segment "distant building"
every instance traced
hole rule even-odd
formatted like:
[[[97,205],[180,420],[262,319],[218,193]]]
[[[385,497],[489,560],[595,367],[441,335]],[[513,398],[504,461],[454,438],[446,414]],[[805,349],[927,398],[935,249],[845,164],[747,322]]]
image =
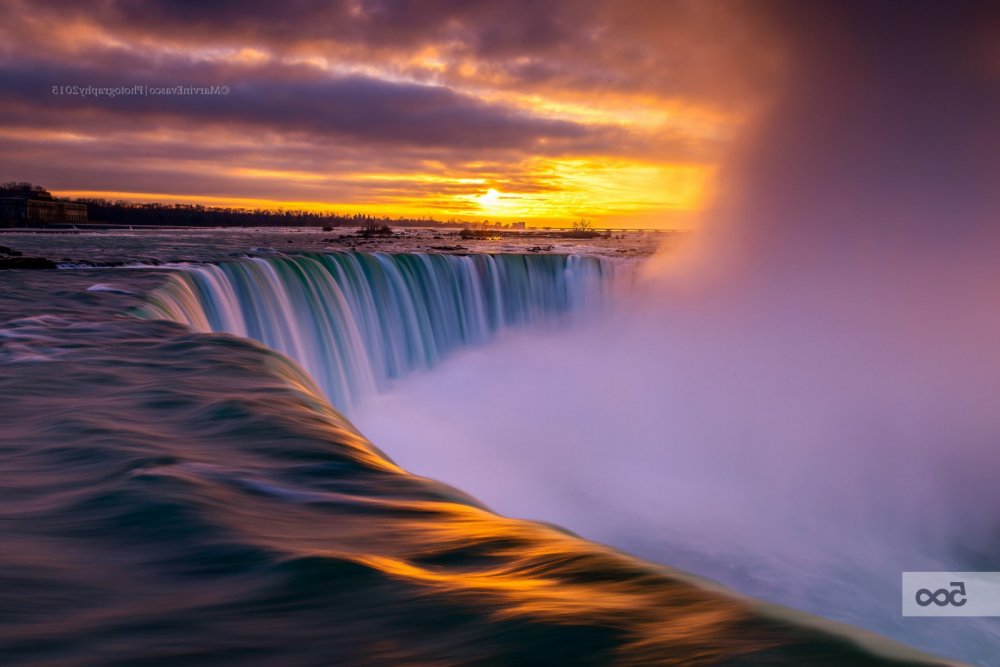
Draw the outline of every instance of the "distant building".
[[[0,224],[23,225],[61,223],[86,223],[88,219],[87,204],[56,200],[43,188],[26,184],[10,183],[0,187]]]
[[[519,222],[514,222],[510,224],[511,229],[525,229],[526,227],[526,223],[522,221],[517,221]]]

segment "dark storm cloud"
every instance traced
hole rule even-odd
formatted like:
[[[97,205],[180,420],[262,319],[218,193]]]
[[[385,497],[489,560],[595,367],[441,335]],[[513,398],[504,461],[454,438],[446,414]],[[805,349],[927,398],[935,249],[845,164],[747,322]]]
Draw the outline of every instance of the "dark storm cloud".
[[[503,2],[470,2],[462,0],[293,0],[277,3],[266,0],[190,2],[115,0],[86,4],[56,0],[40,0],[30,3],[10,1],[24,12],[53,21],[85,20],[128,41],[193,46],[206,44],[261,48],[275,55],[318,51],[336,57],[365,55],[382,59],[403,56],[394,66],[415,76],[430,76],[404,60],[421,49],[432,48],[445,58],[445,70],[433,73],[450,81],[484,78],[511,86],[553,86],[594,91],[647,92],[719,100],[753,93],[761,84],[766,62],[772,55],[762,38],[753,3],[644,0],[507,0]],[[474,62],[475,75],[462,68]]]
[[[596,133],[569,122],[532,118],[530,113],[483,103],[454,90],[471,87],[545,94],[549,89],[567,91],[581,103],[610,95],[651,93],[688,102],[725,97],[737,90],[754,89],[753,67],[732,67],[754,61],[760,49],[750,45],[753,19],[738,3],[564,1],[554,0],[514,0],[499,3],[446,0],[290,0],[286,2],[218,0],[194,3],[112,0],[83,4],[58,0],[9,0],[0,3],[6,14],[0,24],[0,56],[6,61],[5,84],[20,73],[35,82],[82,80],[122,85],[128,79],[168,84],[209,79],[223,52],[252,46],[266,61],[255,71],[218,71],[214,77],[235,85],[232,100],[159,100],[158,108],[167,113],[198,112],[200,108],[245,111],[256,106],[262,121],[272,117],[276,102],[285,100],[284,114],[306,129],[357,131],[367,138],[434,144],[451,134],[459,145],[530,146],[535,138],[578,139]],[[311,67],[275,69],[274,60],[319,55],[338,68],[377,63],[378,74],[325,80]],[[606,141],[579,146],[581,152],[599,152],[624,139],[621,132]],[[118,108],[148,111],[153,105],[132,100]],[[410,103],[420,110],[410,122],[401,120]],[[71,63],[81,71],[59,72],[56,68]],[[27,92],[14,80],[14,92]]]
[[[598,21],[602,3],[586,0],[569,3],[547,0],[510,0],[498,3],[470,2],[459,0],[288,0],[284,2],[220,0],[194,3],[180,3],[167,0],[113,0],[94,7],[81,8],[78,3],[62,2],[38,3],[57,11],[96,13],[103,23],[121,31],[168,35],[180,40],[203,36],[269,44],[275,47],[285,47],[305,42],[330,41],[362,43],[373,48],[409,49],[446,40],[459,39],[480,55],[509,55],[529,47],[533,50],[553,50],[566,43],[575,43],[581,26]]]
[[[124,117],[217,125],[238,124],[289,134],[309,134],[329,138],[347,138],[367,144],[463,148],[528,149],[543,140],[559,147],[578,142],[594,146],[603,133],[606,149],[616,137],[611,129],[589,127],[563,120],[548,119],[482,101],[444,87],[388,81],[362,76],[331,77],[299,67],[275,68],[225,67],[183,63],[160,65],[151,74],[148,67],[101,69],[32,62],[18,62],[0,67],[0,86],[6,93],[0,105],[0,121],[38,123],[40,114],[54,121],[73,113],[73,123],[79,123],[80,114],[89,114],[95,125],[115,126]],[[177,86],[229,86],[229,94],[84,96],[52,93],[52,86],[128,87],[135,85],[162,88]]]

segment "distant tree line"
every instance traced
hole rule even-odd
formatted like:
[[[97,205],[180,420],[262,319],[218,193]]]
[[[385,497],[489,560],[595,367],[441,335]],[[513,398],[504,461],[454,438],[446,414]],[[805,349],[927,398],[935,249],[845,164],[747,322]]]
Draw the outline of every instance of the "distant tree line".
[[[225,226],[240,227],[359,227],[368,236],[391,234],[391,227],[450,227],[474,230],[478,234],[495,235],[497,229],[513,225],[485,220],[478,224],[454,219],[443,221],[428,217],[394,217],[366,214],[343,214],[292,209],[251,209],[227,207],[211,207],[194,204],[145,203],[97,198],[55,199],[46,188],[27,182],[12,181],[0,184],[0,198],[19,198],[41,200],[69,201],[87,205],[89,222],[129,226],[142,225],[213,227]],[[574,222],[574,229],[589,233],[589,221]],[[524,229],[524,223],[519,221],[520,228]]]
[[[90,222],[125,225],[277,227],[292,226],[343,227],[360,227],[369,231],[393,226],[462,226],[456,221],[441,222],[431,218],[390,217],[365,214],[343,214],[300,210],[227,208],[185,204],[144,203],[96,198],[80,198],[65,200],[86,204]],[[27,182],[11,181],[0,184],[0,198],[17,198],[43,200],[55,199],[46,188]]]
[[[205,226],[272,227],[297,226],[338,227],[355,227],[370,228],[382,226],[430,226],[446,224],[430,218],[416,218],[377,216],[362,214],[347,215],[334,213],[297,210],[248,209],[181,204],[140,203],[89,198],[73,200],[87,205],[91,222],[128,225]]]

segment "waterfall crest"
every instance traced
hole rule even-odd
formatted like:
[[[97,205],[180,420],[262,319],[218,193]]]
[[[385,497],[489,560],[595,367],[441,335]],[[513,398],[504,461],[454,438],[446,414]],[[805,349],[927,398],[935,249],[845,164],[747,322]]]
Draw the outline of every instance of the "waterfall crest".
[[[608,259],[567,255],[480,254],[463,256],[417,253],[391,254],[381,252],[312,254],[261,258],[186,267],[150,293],[139,314],[145,318],[174,320],[201,332],[224,332],[255,339],[295,360],[310,372],[335,407],[348,412],[363,397],[385,389],[393,379],[432,366],[457,347],[485,342],[504,328],[525,325],[547,325],[599,308],[624,281],[628,265]]]

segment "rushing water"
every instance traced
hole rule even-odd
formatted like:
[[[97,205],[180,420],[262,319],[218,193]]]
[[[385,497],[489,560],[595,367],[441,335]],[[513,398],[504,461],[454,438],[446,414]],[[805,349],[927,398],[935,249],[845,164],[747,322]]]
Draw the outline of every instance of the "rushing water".
[[[549,324],[575,313],[584,313],[599,307],[624,278],[628,265],[606,259],[565,255],[469,255],[358,253],[334,253],[262,258],[188,267],[151,294],[141,312],[145,317],[168,319],[188,325],[198,331],[222,331],[258,340],[296,360],[311,373],[333,405],[348,412],[363,397],[386,388],[390,381],[413,371],[431,367],[456,347],[485,342],[507,327]]]
[[[172,319],[200,331],[220,331],[256,339],[300,362],[338,409],[351,411],[414,470],[467,488],[514,515],[554,520],[625,549],[718,578],[756,596],[846,621],[934,649],[980,658],[993,633],[981,623],[945,633],[897,618],[898,574],[903,563],[915,563],[945,541],[919,542],[908,529],[916,514],[906,508],[918,500],[910,477],[893,470],[875,472],[869,456],[843,457],[845,450],[877,448],[893,462],[906,446],[914,468],[938,466],[912,434],[882,441],[859,430],[852,410],[829,419],[827,399],[842,380],[853,387],[856,364],[839,366],[836,374],[816,362],[828,341],[818,332],[804,331],[801,341],[816,341],[795,367],[823,387],[817,407],[794,378],[786,387],[788,342],[745,391],[731,377],[732,369],[756,368],[770,353],[753,320],[698,318],[668,304],[661,287],[617,310],[615,321],[546,337],[552,348],[540,355],[522,338],[478,357],[501,359],[502,372],[464,359],[465,378],[440,377],[449,390],[421,388],[392,402],[363,401],[411,371],[432,367],[457,348],[485,342],[507,327],[547,324],[596,309],[632,278],[629,268],[606,259],[553,255],[504,255],[350,254],[277,256],[187,267],[147,297],[144,317]],[[801,433],[775,418],[776,432],[746,441],[761,417],[786,411],[807,423]],[[493,424],[493,396],[516,389],[517,419]],[[922,429],[950,426],[956,410],[944,410],[929,425],[931,411],[923,409]],[[828,592],[826,582],[846,571],[863,582]],[[861,474],[872,477],[847,499],[839,489]],[[725,414],[726,420],[707,425],[705,414]],[[620,440],[614,460],[608,462],[608,443]],[[922,506],[945,508],[945,502],[923,499]],[[812,470],[822,463],[825,474],[817,480]],[[930,530],[929,517],[923,516],[919,530]],[[882,413],[894,421],[896,413],[887,405]],[[816,534],[816,516],[823,516],[823,530]],[[899,394],[890,381],[884,394]],[[739,330],[739,341],[725,337]],[[792,536],[811,535],[799,543]]]
[[[529,664],[718,665],[913,665],[929,663],[890,642],[735,596],[706,583],[586,541],[551,526],[499,517],[456,489],[407,473],[356,431],[291,360],[254,342],[226,334],[194,332],[181,324],[125,317],[129,288],[142,289],[155,274],[104,272],[79,276],[59,272],[39,276],[7,275],[0,311],[16,312],[33,302],[32,315],[0,320],[0,522],[0,656],[4,665],[268,664],[286,666],[346,664],[525,665]],[[557,290],[541,301],[560,309],[570,301]]]

